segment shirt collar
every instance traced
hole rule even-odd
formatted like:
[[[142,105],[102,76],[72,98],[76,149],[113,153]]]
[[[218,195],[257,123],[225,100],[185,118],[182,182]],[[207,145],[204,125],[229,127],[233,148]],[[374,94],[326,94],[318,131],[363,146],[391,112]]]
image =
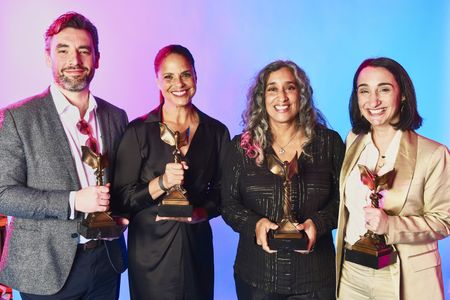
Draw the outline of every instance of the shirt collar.
[[[70,108],[75,106],[70,103],[62,93],[56,85],[55,83],[52,83],[50,87],[50,92],[56,107],[58,114],[61,115]],[[85,119],[88,120],[90,115],[92,111],[95,111],[97,107],[97,103],[94,96],[90,92],[89,95],[89,101],[88,108],[85,115]]]
[[[391,162],[395,162],[396,157],[400,146],[401,136],[402,136],[402,132],[401,130],[397,130],[384,155],[386,158],[386,160]],[[372,138],[372,134],[369,130],[368,137],[365,141],[365,146],[371,145],[371,146],[376,148]]]

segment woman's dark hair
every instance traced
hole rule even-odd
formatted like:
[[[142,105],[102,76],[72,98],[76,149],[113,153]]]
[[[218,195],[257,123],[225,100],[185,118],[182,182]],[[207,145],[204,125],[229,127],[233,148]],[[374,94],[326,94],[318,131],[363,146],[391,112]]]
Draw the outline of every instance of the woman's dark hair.
[[[154,60],[154,66],[155,74],[157,74],[164,59],[171,54],[177,54],[182,56],[189,62],[192,67],[194,74],[194,75],[196,79],[195,61],[190,51],[185,47],[180,45],[174,44],[170,45],[168,45],[160,49],[157,54]],[[160,94],[160,102],[161,104],[165,101],[164,100],[161,93]]]
[[[418,114],[416,96],[414,87],[410,77],[406,71],[399,63],[392,59],[384,57],[377,58],[371,58],[364,60],[358,68],[353,79],[353,86],[349,104],[349,111],[352,128],[353,133],[357,134],[362,133],[368,133],[371,128],[371,124],[363,117],[358,105],[357,82],[359,75],[364,68],[369,67],[379,67],[384,68],[390,72],[394,77],[400,89],[400,96],[402,99],[400,109],[399,121],[395,124],[391,124],[395,129],[399,129],[403,131],[408,130],[414,130],[419,128],[422,124],[422,117]]]
[[[193,57],[190,51],[185,47],[180,45],[174,45],[176,44],[172,45],[169,45],[164,47],[159,50],[154,60],[154,65],[155,73],[157,74],[161,65],[162,62],[168,55],[173,54],[177,54],[183,56],[191,65],[195,73],[195,62]]]

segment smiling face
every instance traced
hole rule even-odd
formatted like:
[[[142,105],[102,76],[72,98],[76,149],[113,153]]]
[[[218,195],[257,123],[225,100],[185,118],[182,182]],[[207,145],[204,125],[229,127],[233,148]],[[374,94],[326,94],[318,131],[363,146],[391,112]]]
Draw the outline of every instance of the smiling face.
[[[196,90],[196,77],[195,72],[192,66],[184,56],[174,53],[172,53],[165,57],[161,64],[157,73],[157,83],[163,97],[165,105],[180,107],[185,106],[191,103],[192,98],[195,94]]]
[[[386,69],[382,67],[372,67],[370,66],[363,69],[360,73],[357,80],[357,88],[358,106],[364,118],[371,124],[372,128],[376,128],[391,127],[391,124],[398,122],[400,109],[401,99],[400,88],[393,75]]]
[[[296,121],[299,111],[299,94],[300,96],[295,77],[289,68],[284,67],[271,73],[270,74],[267,80],[265,92],[265,105],[269,118],[269,122],[272,124],[292,123]]]
[[[48,66],[51,67],[55,83],[63,89],[73,92],[79,92],[89,88],[89,84],[93,78],[95,73],[95,69],[98,68],[98,61],[99,57],[95,53],[93,41],[91,36],[87,31],[73,28],[65,28],[51,38],[50,49],[46,51],[46,61]]]

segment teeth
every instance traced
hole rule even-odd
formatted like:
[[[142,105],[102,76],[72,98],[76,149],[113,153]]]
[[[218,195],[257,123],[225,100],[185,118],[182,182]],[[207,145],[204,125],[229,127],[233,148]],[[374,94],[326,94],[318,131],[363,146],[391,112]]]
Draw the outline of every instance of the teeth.
[[[386,110],[383,108],[379,108],[381,109],[369,109],[369,112],[372,114],[380,114],[384,112]]]
[[[276,110],[286,110],[288,107],[288,105],[276,105],[274,106]]]
[[[171,93],[174,94],[176,96],[182,96],[186,94],[186,91],[175,91]]]

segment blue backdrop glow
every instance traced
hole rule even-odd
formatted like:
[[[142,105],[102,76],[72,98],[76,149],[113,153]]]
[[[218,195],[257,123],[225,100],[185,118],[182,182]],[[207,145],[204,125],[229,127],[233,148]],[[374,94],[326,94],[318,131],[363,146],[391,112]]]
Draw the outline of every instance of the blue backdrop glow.
[[[45,66],[43,34],[50,23],[59,15],[70,10],[82,13],[96,24],[100,37],[100,67],[91,86],[93,93],[125,109],[131,119],[147,112],[158,104],[158,93],[155,82],[152,61],[158,49],[168,44],[177,43],[187,46],[195,57],[198,76],[198,90],[194,100],[198,108],[227,124],[232,135],[241,133],[240,116],[244,107],[246,91],[255,73],[268,63],[276,59],[289,59],[298,63],[310,76],[316,103],[326,116],[331,126],[344,138],[350,128],[347,109],[353,74],[360,62],[367,57],[386,56],[396,59],[407,69],[415,84],[420,112],[424,118],[424,124],[418,133],[450,146],[449,98],[450,68],[450,2],[443,0],[428,1],[424,0],[332,1],[283,0],[279,1],[253,0],[244,1],[236,0],[215,1],[201,0],[184,1],[130,0],[63,1],[59,0],[2,0],[0,4],[0,107],[43,91],[52,80],[50,70]],[[218,218],[213,221],[215,252],[215,300],[235,299],[232,269],[238,236]],[[450,240],[440,241],[446,295],[450,300]],[[121,299],[128,299],[127,273],[122,276]]]

